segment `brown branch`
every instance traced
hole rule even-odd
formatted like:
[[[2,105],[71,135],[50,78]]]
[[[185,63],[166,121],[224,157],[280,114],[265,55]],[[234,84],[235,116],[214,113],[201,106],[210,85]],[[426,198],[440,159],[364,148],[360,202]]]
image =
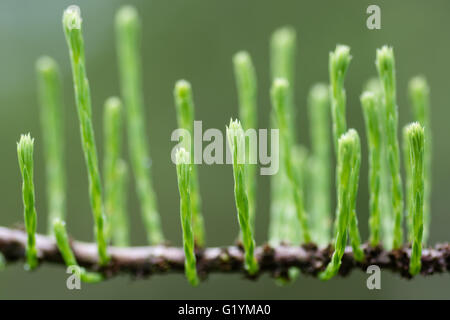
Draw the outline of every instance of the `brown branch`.
[[[262,272],[268,272],[277,277],[287,277],[289,267],[298,267],[303,273],[315,276],[324,269],[330,259],[332,252],[332,247],[319,249],[314,245],[294,246],[282,245],[275,247],[264,245],[257,248],[255,252],[260,266],[260,272],[257,276],[250,277],[243,268],[243,249],[239,246],[231,246],[219,248],[208,248],[197,251],[197,262],[199,274],[203,276],[213,272],[232,273],[242,273],[248,278],[256,278]],[[108,250],[112,258],[110,263],[104,267],[99,267],[96,247],[95,243],[86,243],[72,240],[72,247],[78,263],[89,270],[99,271],[108,277],[123,273],[127,273],[137,277],[143,277],[155,274],[184,272],[184,254],[182,248],[161,245],[155,246],[118,248],[110,246]],[[374,248],[364,245],[365,261],[361,262],[355,262],[350,246],[345,253],[339,273],[343,277],[354,269],[361,269],[365,271],[369,265],[377,265],[381,268],[390,270],[406,278],[410,277],[408,270],[409,262],[410,248],[387,251],[379,247]],[[26,236],[24,231],[0,227],[0,251],[8,262],[24,260],[25,256]],[[426,275],[450,271],[450,244],[441,244],[434,248],[423,249],[421,274]],[[43,235],[36,235],[39,262],[63,264],[63,260],[53,239]]]

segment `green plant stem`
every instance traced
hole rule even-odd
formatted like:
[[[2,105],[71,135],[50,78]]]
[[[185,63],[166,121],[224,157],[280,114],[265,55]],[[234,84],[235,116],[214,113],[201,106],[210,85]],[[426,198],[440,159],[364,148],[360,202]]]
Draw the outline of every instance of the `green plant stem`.
[[[407,238],[410,243],[412,243],[414,238],[413,213],[413,201],[414,197],[412,185],[412,172],[410,155],[411,153],[408,132],[409,124],[404,126],[402,131],[403,145],[403,155],[405,174],[405,194],[406,216],[406,222],[408,234],[407,233]]]
[[[119,98],[115,97],[111,97],[105,101],[103,122],[104,134],[104,171],[105,193],[105,212],[108,218],[107,237],[112,240],[113,244],[123,246],[127,246],[129,242],[128,237],[128,223],[125,210],[126,188],[126,178],[127,170],[125,162],[121,159],[122,147],[122,104]]]
[[[347,231],[352,211],[351,198],[352,188],[347,187],[351,184],[352,177],[354,174],[354,159],[358,151],[357,132],[351,128],[346,134],[342,135],[338,142],[338,165],[337,169],[338,177],[338,199],[337,222],[335,242],[335,250],[331,260],[324,271],[318,276],[323,280],[327,280],[336,275],[339,270],[346,245],[347,239]]]
[[[192,90],[189,82],[185,80],[181,80],[176,83],[174,93],[174,97],[177,114],[178,127],[187,130],[192,138],[194,134],[193,130],[194,116],[194,106]],[[204,221],[201,208],[201,199],[199,187],[197,167],[193,164],[191,167],[192,172],[190,182],[190,201],[192,208],[193,227],[196,245],[202,248],[205,244],[205,232]],[[193,148],[190,140],[184,144],[184,148],[189,151],[192,156],[193,153]]]
[[[310,90],[308,97],[308,111],[310,126],[310,132],[312,153],[310,157],[310,169],[311,173],[310,186],[311,190],[310,195],[310,205],[309,212],[311,219],[311,228],[313,237],[319,245],[325,245],[329,243],[330,239],[331,214],[330,201],[330,179],[331,175],[330,170],[330,133],[329,128],[330,122],[329,90],[326,84],[319,83],[313,86]]]
[[[410,171],[412,196],[411,217],[412,217],[413,233],[412,249],[410,263],[410,270],[411,275],[415,275],[420,272],[421,266],[422,246],[424,222],[424,167],[425,137],[424,128],[417,122],[409,125],[405,130],[408,144],[410,166],[409,167]]]
[[[46,188],[48,208],[48,233],[53,233],[52,222],[55,218],[64,219],[66,214],[65,175],[63,139],[64,141],[63,118],[63,108],[61,82],[59,70],[57,63],[51,57],[43,56],[38,59],[36,63],[36,68],[38,87],[38,93],[40,105],[41,125],[43,132],[43,139],[44,143],[46,176],[47,188]]]
[[[304,207],[304,199],[303,190],[298,176],[294,172],[294,168],[291,151],[293,144],[288,132],[287,115],[286,111],[288,98],[288,90],[289,84],[287,80],[282,78],[277,78],[273,83],[271,91],[272,104],[276,114],[281,138],[281,144],[284,156],[283,161],[286,169],[287,175],[292,185],[293,194],[298,218],[303,236],[303,241],[307,243],[311,241],[311,237],[309,231],[306,213]]]
[[[126,112],[129,153],[139,199],[141,203],[141,212],[147,233],[148,241],[151,244],[157,244],[163,242],[164,238],[159,215],[157,209],[156,196],[153,188],[151,179],[150,160],[145,131],[143,94],[142,90],[141,75],[141,61],[139,53],[140,39],[140,23],[136,9],[130,6],[124,6],[117,12],[116,19],[116,43],[117,47],[121,89]]]
[[[38,265],[38,261],[36,245],[36,238],[37,216],[35,206],[35,195],[33,177],[33,161],[34,139],[31,138],[30,134],[22,135],[17,145],[18,160],[23,182],[22,187],[22,191],[24,210],[24,214],[25,226],[27,234],[27,240],[26,253],[27,263],[26,267],[30,270],[34,269]]]
[[[244,132],[240,123],[238,120],[230,120],[230,125],[226,128],[228,141],[233,158],[234,192],[239,224],[241,229],[243,245],[245,252],[245,267],[249,274],[254,274],[260,270],[254,254],[255,243],[250,222],[246,184],[245,177],[245,139]]]
[[[82,33],[82,21],[79,8],[76,6],[70,6],[65,11],[63,17],[63,25],[70,55],[75,93],[75,97],[80,125],[81,140],[88,173],[89,183],[89,192],[95,227],[94,232],[96,237],[101,265],[107,264],[109,258],[107,251],[106,225],[103,207],[101,181],[99,171],[97,153],[92,118],[91,101],[89,84],[86,73],[85,61],[84,44]]]
[[[245,51],[242,51],[235,54],[233,58],[234,71],[239,101],[239,114],[244,130],[253,129],[257,130],[257,83],[255,70],[249,53]],[[254,230],[255,221],[256,199],[256,192],[257,170],[256,159],[250,158],[253,157],[252,147],[256,147],[250,145],[250,140],[246,135],[246,172],[247,190],[249,206],[249,212],[252,230]]]
[[[400,171],[400,165],[399,146],[397,134],[398,118],[398,109],[396,101],[395,66],[394,56],[392,48],[385,46],[377,50],[377,59],[376,63],[380,79],[383,86],[383,94],[385,106],[385,113],[387,118],[386,122],[387,126],[385,130],[387,137],[388,146],[387,151],[387,157],[389,160],[389,165],[391,177],[391,187],[392,203],[394,214],[393,248],[396,249],[401,247],[403,240],[402,222],[403,212],[403,196],[402,183]]]
[[[188,280],[193,286],[197,286],[199,282],[196,269],[196,259],[194,249],[194,233],[192,223],[192,208],[190,200],[191,182],[190,184],[191,174],[191,163],[190,154],[183,148],[179,148],[176,153],[176,163],[178,186],[180,197],[180,215],[183,234],[183,244],[185,255],[185,273]]]
[[[360,98],[365,122],[367,140],[369,155],[369,190],[370,194],[369,207],[370,211],[369,214],[370,244],[374,247],[380,244],[380,226],[381,222],[380,215],[380,206],[381,176],[381,138],[380,121],[378,110],[379,105],[377,103],[376,96],[373,92],[365,91]]]
[[[428,239],[431,219],[431,197],[432,175],[431,167],[432,159],[432,137],[430,115],[430,90],[427,82],[425,78],[421,76],[418,76],[411,79],[408,87],[410,100],[413,107],[415,120],[419,122],[424,128],[426,137],[425,142],[424,169],[424,220],[423,243],[426,244]]]

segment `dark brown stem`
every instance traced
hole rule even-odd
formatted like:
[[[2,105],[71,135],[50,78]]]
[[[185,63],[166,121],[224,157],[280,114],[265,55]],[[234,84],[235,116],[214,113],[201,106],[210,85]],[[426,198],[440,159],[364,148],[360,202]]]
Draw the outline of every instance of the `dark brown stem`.
[[[330,259],[332,252],[332,247],[320,248],[310,244],[301,246],[282,245],[274,247],[267,245],[257,247],[255,252],[260,268],[259,274],[251,277],[246,273],[243,267],[244,254],[241,246],[231,246],[219,248],[209,248],[198,250],[197,255],[197,262],[199,274],[203,276],[213,272],[232,273],[242,273],[248,278],[255,278],[263,272],[268,272],[275,277],[287,277],[289,268],[297,266],[303,273],[315,276],[324,269]],[[78,263],[89,270],[102,272],[106,277],[111,277],[120,273],[127,273],[137,277],[143,277],[155,274],[184,272],[184,253],[182,248],[160,245],[156,246],[120,248],[116,247],[108,247],[112,260],[106,267],[99,267],[96,247],[95,243],[86,243],[72,240],[72,247]],[[377,265],[382,269],[387,269],[399,274],[403,277],[410,278],[408,270],[409,264],[410,248],[405,247],[397,250],[387,251],[380,247],[373,248],[365,244],[363,247],[366,259],[362,262],[355,262],[350,246],[345,252],[339,274],[344,276],[354,269],[361,269],[365,271],[369,265]],[[8,263],[25,259],[26,235],[24,231],[0,227],[0,250]],[[426,275],[450,271],[450,244],[441,244],[433,248],[423,249],[421,274]],[[40,262],[63,264],[63,260],[53,239],[49,236],[37,235],[36,244]]]

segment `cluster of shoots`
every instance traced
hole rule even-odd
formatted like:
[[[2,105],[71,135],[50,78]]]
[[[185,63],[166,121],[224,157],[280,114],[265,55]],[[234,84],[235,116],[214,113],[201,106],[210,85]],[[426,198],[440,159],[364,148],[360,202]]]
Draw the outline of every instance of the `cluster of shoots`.
[[[349,46],[339,45],[329,56],[329,84],[319,83],[312,86],[307,101],[311,141],[311,151],[298,141],[295,133],[297,112],[294,97],[295,80],[296,34],[293,29],[286,27],[275,31],[270,42],[272,83],[270,95],[272,106],[271,125],[280,131],[280,170],[272,178],[269,242],[273,246],[287,243],[294,245],[313,243],[323,247],[331,244],[334,250],[330,261],[319,275],[321,279],[329,279],[338,273],[346,246],[350,244],[356,261],[365,261],[359,232],[356,204],[362,158],[360,137],[356,130],[347,128],[345,79],[352,59]],[[69,51],[81,140],[89,182],[89,194],[94,224],[94,231],[100,265],[107,265],[110,259],[108,245],[127,247],[130,243],[126,201],[129,171],[133,178],[140,203],[143,223],[150,245],[164,244],[165,239],[162,231],[150,169],[150,156],[146,135],[140,51],[140,22],[136,9],[127,5],[117,12],[115,23],[117,52],[120,75],[120,97],[109,97],[104,104],[103,135],[104,139],[103,180],[101,179],[93,126],[90,88],[86,69],[81,15],[78,7],[72,5],[64,11],[62,22]],[[369,80],[360,99],[366,130],[369,170],[369,245],[395,249],[411,244],[410,272],[413,276],[421,271],[421,247],[426,243],[430,221],[431,139],[429,112],[429,88],[424,77],[413,78],[408,86],[415,122],[406,126],[403,131],[404,168],[406,173],[405,200],[403,194],[398,127],[394,52],[392,48],[385,46],[376,52],[376,67],[379,77]],[[256,181],[256,167],[249,151],[250,145],[244,130],[257,128],[257,76],[249,53],[241,50],[233,58],[240,120],[231,120],[226,128],[228,144],[232,155],[235,203],[240,230],[239,241],[244,251],[244,266],[250,276],[259,272],[259,265],[255,255]],[[48,209],[48,233],[53,236],[67,266],[76,266],[77,262],[71,248],[66,227],[66,192],[64,166],[63,106],[61,94],[61,81],[57,64],[51,57],[40,57],[36,65],[45,155]],[[198,169],[193,162],[192,141],[184,140],[175,155],[180,205],[180,216],[185,256],[185,271],[188,281],[194,286],[199,283],[196,264],[196,252],[207,244],[201,203]],[[29,269],[35,268],[40,260],[36,246],[36,216],[33,177],[33,139],[28,135],[22,135],[17,145],[18,158],[23,181],[23,196],[25,225],[27,233],[26,262]],[[175,83],[174,96],[178,127],[192,133],[195,116],[192,86],[187,80],[180,80]],[[331,155],[333,148],[337,159],[335,180],[337,201],[334,217],[331,199],[332,172]],[[103,280],[102,274],[85,272],[82,268],[81,279],[88,283]],[[127,133],[130,168],[123,156],[123,128]],[[403,234],[403,216],[406,216],[407,234],[406,243]],[[288,272],[292,279],[299,273],[293,268]]]

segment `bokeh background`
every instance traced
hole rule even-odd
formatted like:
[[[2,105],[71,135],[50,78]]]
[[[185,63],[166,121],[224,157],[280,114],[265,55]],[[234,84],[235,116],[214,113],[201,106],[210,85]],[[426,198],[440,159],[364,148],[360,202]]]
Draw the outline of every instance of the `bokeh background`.
[[[106,98],[119,93],[113,23],[116,9],[125,3],[137,6],[143,22],[142,47],[148,141],[153,161],[153,176],[165,234],[173,244],[181,245],[181,237],[175,167],[170,161],[171,142],[169,136],[177,124],[172,96],[173,85],[177,79],[186,78],[193,83],[196,107],[196,119],[203,121],[203,127],[224,129],[230,118],[237,116],[237,101],[231,61],[232,54],[244,48],[252,54],[258,77],[259,121],[262,128],[269,127],[269,36],[278,27],[291,24],[298,32],[295,93],[297,108],[297,133],[303,143],[309,145],[308,127],[305,103],[308,89],[314,82],[328,80],[327,66],[328,54],[339,43],[350,45],[353,57],[346,82],[348,101],[347,114],[349,126],[358,129],[363,141],[363,159],[358,206],[358,212],[363,239],[367,239],[368,192],[367,187],[367,150],[359,97],[364,81],[375,74],[375,50],[384,44],[393,45],[396,55],[398,82],[398,100],[401,126],[412,119],[406,92],[407,79],[417,74],[424,74],[430,82],[432,95],[432,122],[434,137],[431,243],[450,240],[448,200],[450,183],[449,106],[450,42],[446,40],[450,24],[450,1],[368,1],[356,0],[274,1],[252,0],[210,1],[205,0],[139,1],[44,1],[2,0],[0,7],[0,225],[9,226],[22,221],[21,187],[15,144],[21,133],[31,132],[35,139],[35,176],[39,232],[45,232],[46,214],[43,148],[38,111],[34,65],[37,58],[44,54],[54,57],[60,63],[63,80],[65,111],[66,157],[68,172],[68,229],[76,239],[92,241],[92,218],[89,205],[85,167],[81,149],[68,54],[61,25],[62,12],[70,4],[80,4],[84,25],[87,65],[92,94],[94,122],[98,147],[102,148],[101,125],[102,105]],[[95,285],[83,284],[81,291],[68,291],[65,285],[67,275],[61,266],[44,266],[32,273],[24,272],[22,264],[15,264],[0,273],[0,298],[134,298],[138,299],[175,298],[273,298],[277,299],[350,298],[374,299],[385,298],[450,298],[449,275],[440,275],[408,281],[386,272],[382,272],[382,290],[370,292],[366,287],[366,274],[357,270],[346,279],[338,278],[325,282],[302,276],[292,285],[279,288],[267,274],[255,283],[245,280],[239,275],[212,275],[197,288],[191,288],[182,275],[157,276],[141,282],[123,276]],[[200,167],[200,183],[209,244],[213,246],[227,245],[233,242],[238,231],[234,202],[231,166],[204,166]],[[269,176],[260,176],[256,240],[260,244],[266,240],[269,218]],[[137,200],[131,182],[129,204],[133,244],[145,244],[145,235],[140,219]],[[366,8],[371,4],[381,5],[382,30],[369,31],[366,27]]]

